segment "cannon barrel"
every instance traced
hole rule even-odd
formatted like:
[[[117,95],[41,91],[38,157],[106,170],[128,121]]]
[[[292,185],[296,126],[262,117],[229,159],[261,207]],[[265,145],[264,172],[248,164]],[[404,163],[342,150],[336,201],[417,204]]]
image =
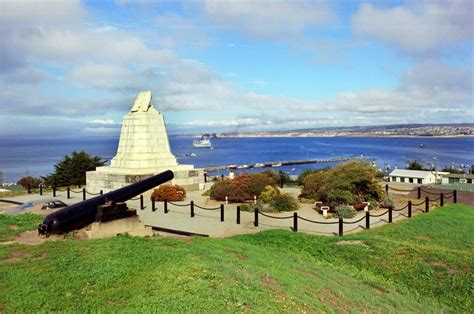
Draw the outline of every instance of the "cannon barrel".
[[[42,224],[38,226],[38,234],[48,235],[54,233],[58,234],[81,228],[93,222],[99,205],[103,205],[107,202],[124,202],[161,184],[173,179],[174,175],[172,171],[168,170],[151,177],[124,187],[66,207],[46,216]]]

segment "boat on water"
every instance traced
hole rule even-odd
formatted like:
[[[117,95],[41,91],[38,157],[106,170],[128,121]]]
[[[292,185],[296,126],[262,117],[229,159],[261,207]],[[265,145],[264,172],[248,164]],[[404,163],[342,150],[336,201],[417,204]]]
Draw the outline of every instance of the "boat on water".
[[[419,145],[420,148],[424,148],[426,146],[422,143],[420,144]]]
[[[193,146],[199,148],[212,148],[212,143],[211,143],[209,134],[205,134],[201,136],[201,139],[193,141]]]
[[[263,163],[256,163],[256,165],[255,163],[253,167],[256,168],[261,168],[265,166]]]
[[[240,165],[236,167],[238,168],[236,169],[246,169],[250,167],[247,165]]]
[[[193,152],[190,152],[192,153],[186,154],[186,157],[195,157],[198,155]]]
[[[282,165],[282,163],[280,162],[273,164],[272,167],[281,167]]]

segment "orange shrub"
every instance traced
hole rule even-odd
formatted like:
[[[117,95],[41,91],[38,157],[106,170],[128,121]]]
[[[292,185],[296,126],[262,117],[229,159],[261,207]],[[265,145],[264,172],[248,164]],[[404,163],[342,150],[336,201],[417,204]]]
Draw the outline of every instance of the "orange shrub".
[[[161,185],[156,189],[155,189],[151,196],[151,200],[160,201],[182,201],[184,200],[186,196],[186,192],[184,188],[178,185],[174,185],[164,184],[165,185]]]

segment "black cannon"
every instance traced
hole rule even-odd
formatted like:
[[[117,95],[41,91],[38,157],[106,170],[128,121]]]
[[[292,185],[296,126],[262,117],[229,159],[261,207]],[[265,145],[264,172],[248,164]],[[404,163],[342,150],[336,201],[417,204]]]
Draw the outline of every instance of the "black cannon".
[[[108,203],[124,202],[161,184],[173,179],[174,175],[172,171],[168,170],[141,181],[105,194],[68,206],[46,216],[42,224],[38,225],[38,233],[43,235],[58,234],[81,228],[93,222],[96,216],[98,206]]]

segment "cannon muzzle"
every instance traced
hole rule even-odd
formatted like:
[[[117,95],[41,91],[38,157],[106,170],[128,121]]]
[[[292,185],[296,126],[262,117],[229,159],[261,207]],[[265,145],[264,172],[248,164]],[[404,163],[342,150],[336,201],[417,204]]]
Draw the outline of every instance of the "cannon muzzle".
[[[157,186],[173,179],[174,175],[172,171],[168,170],[161,173],[119,189],[95,197],[66,207],[46,216],[42,224],[38,225],[38,233],[43,235],[58,234],[81,228],[93,222],[94,222],[98,206],[103,205],[107,202],[124,202]]]

